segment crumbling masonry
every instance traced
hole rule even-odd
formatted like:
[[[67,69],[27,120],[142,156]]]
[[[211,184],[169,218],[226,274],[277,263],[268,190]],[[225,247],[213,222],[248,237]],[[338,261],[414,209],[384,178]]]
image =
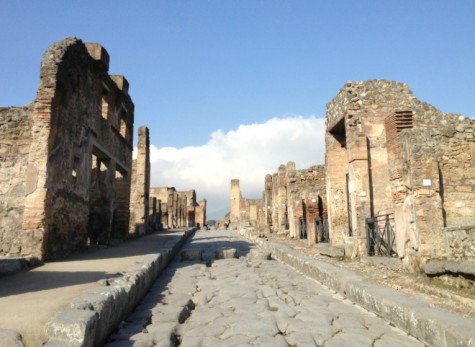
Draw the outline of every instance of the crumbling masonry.
[[[412,93],[406,84],[380,80],[364,82],[347,83],[327,107],[326,158],[328,209],[331,244],[344,246],[347,255],[354,257],[381,252],[402,258],[407,269],[417,272],[426,261],[437,259],[475,260],[474,226],[475,219],[475,122],[462,116],[442,113],[430,105],[419,101]],[[387,227],[388,233],[383,235],[382,242],[373,236],[375,232],[383,230],[383,226]]]
[[[35,101],[23,108],[1,108],[0,113],[0,244],[0,253],[11,255],[32,255],[42,259],[57,259],[83,248],[89,243],[107,243],[110,238],[125,238],[128,232],[134,105],[128,93],[128,81],[122,76],[108,74],[109,56],[105,49],[97,44],[85,44],[78,39],[70,38],[54,44],[46,51],[41,62],[40,83]]]
[[[270,230],[277,233],[286,234],[294,238],[302,238],[307,239],[308,244],[328,241],[328,237],[323,233],[323,226],[327,223],[325,177],[325,167],[321,165],[312,166],[307,169],[297,170],[294,162],[288,162],[287,165],[280,165],[277,173],[266,175],[263,197],[262,199],[243,199],[240,193],[239,180],[235,179],[231,181],[231,222],[238,225],[265,226]],[[320,233],[316,231],[320,227]]]

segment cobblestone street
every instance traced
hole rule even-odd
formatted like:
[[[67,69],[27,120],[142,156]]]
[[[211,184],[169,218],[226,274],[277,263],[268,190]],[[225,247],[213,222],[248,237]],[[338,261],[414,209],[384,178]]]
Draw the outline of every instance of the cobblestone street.
[[[269,260],[269,255],[241,238],[235,231],[198,231],[189,243],[185,244],[181,252],[154,284],[149,293],[133,313],[111,337],[109,347],[132,346],[325,346],[425,346],[422,343],[369,312],[355,305],[316,282],[296,272],[291,268],[274,260]]]

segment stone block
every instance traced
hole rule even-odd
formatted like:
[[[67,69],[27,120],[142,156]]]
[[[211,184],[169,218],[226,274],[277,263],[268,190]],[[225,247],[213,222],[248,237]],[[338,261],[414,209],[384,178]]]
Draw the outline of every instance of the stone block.
[[[201,261],[203,258],[203,250],[201,249],[189,249],[181,251],[180,255],[181,261],[197,260]]]
[[[110,75],[111,79],[114,81],[118,88],[126,93],[128,93],[129,88],[129,84],[127,80],[124,76],[120,75]]]
[[[400,259],[396,257],[384,257],[376,256],[372,257],[366,256],[360,258],[361,262],[371,263],[369,264],[384,266],[394,271],[400,271],[402,268],[402,263]]]
[[[59,312],[57,316],[53,320],[46,328],[46,333],[48,340],[44,346],[48,347],[60,345],[74,347],[93,347],[95,340],[95,334],[98,321],[98,316],[96,312],[88,310],[65,309]]]
[[[260,260],[271,260],[271,252],[269,251],[264,250],[260,249],[251,249],[247,255],[248,256],[246,256],[249,261]]]
[[[228,259],[237,258],[237,250],[233,248],[223,248],[225,249],[220,249],[216,250],[215,254],[215,258],[218,259]]]
[[[315,245],[315,247],[321,255],[324,255],[330,257],[340,257],[340,258],[344,257],[345,253],[344,247],[340,247],[332,246],[328,243],[319,243]]]
[[[358,253],[358,241],[356,237],[352,236],[345,236],[344,239],[344,246],[345,256],[346,256],[352,259],[357,257]]]
[[[96,43],[86,43],[85,45],[89,54],[93,59],[102,63],[106,70],[107,72],[109,69],[109,65],[110,57],[108,53],[105,49],[105,48],[100,45]]]

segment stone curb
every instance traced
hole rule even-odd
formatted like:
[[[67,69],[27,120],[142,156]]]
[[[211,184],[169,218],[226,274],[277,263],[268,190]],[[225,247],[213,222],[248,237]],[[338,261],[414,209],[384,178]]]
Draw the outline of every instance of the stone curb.
[[[251,229],[242,229],[238,232],[244,237],[255,243],[267,251],[271,252],[272,257],[291,266],[305,275],[320,282],[329,288],[334,290],[358,305],[376,314],[414,337],[431,346],[438,347],[456,346],[461,347],[475,347],[475,322],[460,316],[429,307],[428,304],[392,289],[367,282],[365,278],[355,273],[318,260],[296,251],[285,245],[258,237],[257,233]]]
[[[179,241],[165,247],[165,252],[144,255],[141,260],[132,264],[129,269],[119,277],[99,281],[101,285],[87,290],[70,304],[70,308],[61,311],[55,316],[46,329],[47,341],[43,346],[48,347],[66,346],[75,347],[89,347],[103,345],[112,332],[118,327],[121,321],[127,317],[149,289],[160,273],[174,257],[187,239],[195,232],[196,228],[185,230]]]

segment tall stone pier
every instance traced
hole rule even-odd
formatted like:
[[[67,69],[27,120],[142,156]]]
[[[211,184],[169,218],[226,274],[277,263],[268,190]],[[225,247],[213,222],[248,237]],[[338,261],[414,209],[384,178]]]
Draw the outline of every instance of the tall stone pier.
[[[141,126],[138,131],[137,157],[133,162],[131,189],[130,214],[129,233],[131,235],[141,235],[146,233],[149,225],[149,200],[150,178],[150,152],[149,129],[145,126]]]

